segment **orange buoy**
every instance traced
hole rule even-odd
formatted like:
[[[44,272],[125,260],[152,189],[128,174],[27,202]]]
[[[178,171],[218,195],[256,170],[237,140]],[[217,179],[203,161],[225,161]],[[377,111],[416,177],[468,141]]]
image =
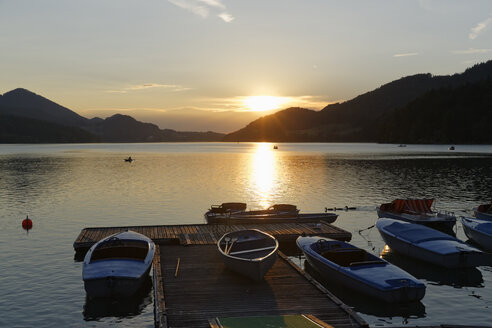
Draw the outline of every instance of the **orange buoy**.
[[[32,229],[33,224],[32,220],[28,218],[28,216],[25,217],[27,218],[22,221],[22,225],[23,229],[28,230]]]

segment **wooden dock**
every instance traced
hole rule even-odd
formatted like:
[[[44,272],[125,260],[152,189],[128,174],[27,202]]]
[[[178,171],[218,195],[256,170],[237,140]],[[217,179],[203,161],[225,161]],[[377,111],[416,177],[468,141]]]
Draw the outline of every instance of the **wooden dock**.
[[[154,264],[155,317],[156,327],[161,328],[176,327],[199,328],[207,328],[216,317],[237,317],[298,314],[312,315],[335,328],[362,327],[369,327],[365,321],[281,253],[274,266],[266,275],[264,281],[256,282],[243,277],[225,268],[215,245],[159,245]]]
[[[347,241],[351,240],[351,233],[322,221],[305,223],[287,223],[224,225],[213,225],[201,224],[86,228],[82,230],[73,245],[78,258],[96,242],[112,234],[130,229],[150,237],[156,243],[156,252],[153,263],[155,322],[157,328],[181,327],[196,328],[208,328],[216,317],[227,317],[299,314],[310,315],[336,328],[361,327],[368,327],[367,323],[349,308],[281,253],[273,268],[269,271],[263,282],[253,282],[226,269],[221,261],[216,244],[222,235],[227,232],[254,228],[262,230],[275,236],[281,245],[294,244],[299,235],[319,235],[329,238]]]
[[[254,228],[262,230],[275,236],[279,241],[279,243],[293,243],[298,236],[303,234],[308,235],[317,235],[339,240],[348,241],[351,239],[351,233],[322,221],[306,223],[283,223],[261,224],[223,225],[194,224],[180,225],[136,226],[114,227],[104,227],[86,228],[82,230],[73,245],[76,252],[85,252],[96,242],[112,234],[130,229],[147,236],[152,239],[155,243],[164,244],[178,244],[182,245],[201,244],[215,244],[222,235],[227,232]]]

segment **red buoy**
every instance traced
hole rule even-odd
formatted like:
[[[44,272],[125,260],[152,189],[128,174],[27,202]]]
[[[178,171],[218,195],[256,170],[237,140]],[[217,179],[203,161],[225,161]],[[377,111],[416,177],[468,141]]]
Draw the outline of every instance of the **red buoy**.
[[[23,229],[28,230],[32,229],[33,224],[32,220],[28,218],[28,216],[25,217],[27,218],[22,221],[22,225]]]

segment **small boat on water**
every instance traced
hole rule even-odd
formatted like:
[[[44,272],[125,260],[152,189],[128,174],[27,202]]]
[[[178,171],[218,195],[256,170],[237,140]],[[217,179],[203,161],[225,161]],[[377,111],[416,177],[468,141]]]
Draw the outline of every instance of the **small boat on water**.
[[[386,261],[348,243],[319,237],[301,237],[296,240],[297,245],[304,254],[309,264],[322,276],[332,281],[386,302],[408,302],[417,301],[423,298],[425,294],[425,285],[408,273]]]
[[[485,253],[474,247],[452,236],[428,227],[421,225],[388,218],[381,218],[376,222],[376,226],[384,240],[390,249],[405,255],[440,266],[448,268],[460,268],[481,266],[487,263],[487,257]]]
[[[130,157],[132,156],[129,157],[124,159],[125,162],[131,162],[134,160]]]
[[[235,231],[224,234],[217,242],[218,249],[220,253],[225,266],[231,270],[256,281],[262,280],[265,274],[274,264],[277,258],[279,244],[275,237],[262,231],[255,229],[249,229],[247,230]]]
[[[476,218],[479,219],[492,221],[492,202],[489,204],[484,204],[480,205],[476,208],[474,208],[474,213]]]
[[[424,225],[431,228],[436,229],[449,234],[454,235],[453,227],[456,223],[456,217],[452,213],[444,212],[437,212],[430,209],[435,199],[396,199],[389,203],[383,203],[377,208],[378,218],[390,218]]]
[[[298,223],[303,222],[324,221],[328,223],[332,223],[337,219],[338,215],[334,213],[327,212],[319,213],[299,213],[299,209],[294,205],[288,204],[276,204],[266,209],[260,210],[254,210],[246,211],[246,203],[224,203],[220,205],[212,205],[210,209],[204,214],[205,219],[208,224],[235,224],[258,223],[294,222]]]
[[[84,258],[82,274],[84,282],[84,286],[88,296],[95,297],[129,297],[135,294],[143,282],[150,269],[155,251],[155,246],[151,239],[133,231],[126,231],[111,235],[93,245],[89,250]]]
[[[492,253],[492,221],[488,220],[482,220],[464,217],[460,217],[463,227],[463,229],[467,237],[477,244],[484,248],[484,249]]]

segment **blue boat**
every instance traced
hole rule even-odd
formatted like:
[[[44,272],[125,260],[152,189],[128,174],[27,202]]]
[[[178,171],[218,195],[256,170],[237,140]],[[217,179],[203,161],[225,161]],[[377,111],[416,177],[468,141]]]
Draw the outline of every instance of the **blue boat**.
[[[461,217],[461,221],[463,226],[463,229],[467,237],[482,247],[487,251],[492,252],[492,221]]]
[[[323,277],[357,291],[387,302],[408,302],[417,301],[423,298],[425,294],[425,285],[408,273],[386,261],[348,243],[319,237],[301,237],[297,238],[296,243],[304,254],[309,264]]]
[[[456,268],[475,267],[487,264],[487,257],[485,253],[478,249],[452,236],[428,227],[418,224],[410,223],[388,218],[381,218],[376,222],[376,226],[384,240],[390,249],[402,254],[427,262],[447,268]]]

